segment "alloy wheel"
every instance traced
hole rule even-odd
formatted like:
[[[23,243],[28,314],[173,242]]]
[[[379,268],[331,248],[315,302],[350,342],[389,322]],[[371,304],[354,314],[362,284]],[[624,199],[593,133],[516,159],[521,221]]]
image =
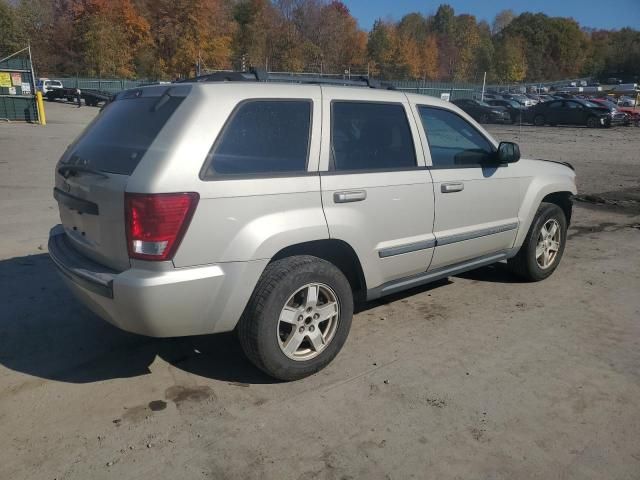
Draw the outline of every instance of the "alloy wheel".
[[[560,249],[561,235],[561,230],[558,221],[554,219],[550,219],[545,222],[540,231],[538,237],[535,254],[537,263],[540,268],[545,270],[552,266],[556,260]]]
[[[288,299],[281,311],[277,327],[278,341],[280,348],[285,355],[293,360],[304,361],[312,359],[325,350],[334,337],[337,329],[340,313],[339,301],[334,291],[327,285],[319,283],[311,283],[300,288]]]

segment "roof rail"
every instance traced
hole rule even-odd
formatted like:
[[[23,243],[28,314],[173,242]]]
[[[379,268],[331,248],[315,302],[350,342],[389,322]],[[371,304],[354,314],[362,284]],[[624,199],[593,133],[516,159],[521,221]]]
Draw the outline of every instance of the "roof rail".
[[[290,74],[279,74],[269,73],[263,69],[251,68],[248,72],[226,71],[221,71],[194,77],[187,79],[179,80],[175,83],[194,82],[234,82],[239,81],[262,82],[277,82],[307,84],[323,84],[343,86],[357,86],[378,89],[394,90],[393,85],[363,76],[356,77],[351,79],[328,78],[320,76],[298,76]]]

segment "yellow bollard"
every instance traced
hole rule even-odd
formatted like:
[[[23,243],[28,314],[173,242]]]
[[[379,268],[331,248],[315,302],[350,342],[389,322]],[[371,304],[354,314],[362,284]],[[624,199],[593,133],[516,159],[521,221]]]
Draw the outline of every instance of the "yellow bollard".
[[[39,90],[36,93],[36,101],[38,114],[39,122],[42,125],[46,125],[46,118],[43,100],[42,94]]]

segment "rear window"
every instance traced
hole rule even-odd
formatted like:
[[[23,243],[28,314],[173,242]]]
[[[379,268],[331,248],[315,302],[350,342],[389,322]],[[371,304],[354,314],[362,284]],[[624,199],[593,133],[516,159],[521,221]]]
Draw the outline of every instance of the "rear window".
[[[182,102],[190,90],[190,85],[142,89],[121,92],[114,102],[109,103],[86,129],[63,157],[62,164],[80,165],[108,173],[131,175],[150,146],[166,123]]]

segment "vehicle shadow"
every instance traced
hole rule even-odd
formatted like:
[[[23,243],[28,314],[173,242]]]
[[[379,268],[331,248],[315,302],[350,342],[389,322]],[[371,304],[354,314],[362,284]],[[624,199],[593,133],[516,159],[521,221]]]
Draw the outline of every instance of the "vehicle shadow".
[[[454,283],[447,278],[445,278],[406,290],[369,301],[358,301],[354,307],[354,313],[361,313],[380,306],[385,305],[399,301],[409,297]]]
[[[126,378],[149,374],[151,364],[159,357],[175,367],[187,372],[222,381],[252,384],[275,383],[276,381],[255,368],[245,357],[234,333],[177,338],[158,339],[127,333],[103,321],[75,300],[60,278],[47,254],[0,260],[0,364],[11,370],[42,378],[69,383],[88,383],[117,378]],[[450,284],[450,280],[444,279],[439,281],[358,305],[355,313],[361,312]],[[502,283],[510,283],[517,281],[501,264],[458,275],[463,278]]]
[[[523,283],[523,280],[522,280],[510,271],[505,263],[498,263],[455,275],[455,277],[484,282],[497,283],[505,283],[509,284],[518,283]]]
[[[134,377],[150,373],[150,366],[158,356],[181,370],[223,381],[245,383],[274,383],[273,379],[265,375],[246,360],[234,333],[180,338],[156,339],[127,333],[103,321],[75,300],[60,278],[47,254],[0,260],[0,364],[9,369],[42,378],[71,383],[90,383],[109,379]]]

